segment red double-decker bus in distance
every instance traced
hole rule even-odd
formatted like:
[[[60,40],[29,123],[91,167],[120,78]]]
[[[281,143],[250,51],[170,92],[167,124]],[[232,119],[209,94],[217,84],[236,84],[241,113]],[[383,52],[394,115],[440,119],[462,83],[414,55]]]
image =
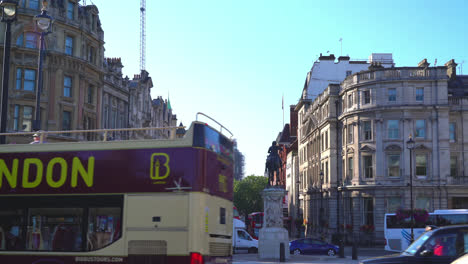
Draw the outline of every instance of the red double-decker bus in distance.
[[[263,219],[264,213],[262,212],[254,212],[248,215],[248,223],[247,230],[252,237],[256,239],[260,238],[259,237],[259,232],[260,230],[263,226]]]
[[[110,264],[173,263],[188,264],[232,263],[233,157],[233,143],[230,139],[212,127],[200,122],[193,122],[183,138],[160,140],[137,140],[102,142],[53,143],[25,145],[19,144],[0,145],[0,264]]]

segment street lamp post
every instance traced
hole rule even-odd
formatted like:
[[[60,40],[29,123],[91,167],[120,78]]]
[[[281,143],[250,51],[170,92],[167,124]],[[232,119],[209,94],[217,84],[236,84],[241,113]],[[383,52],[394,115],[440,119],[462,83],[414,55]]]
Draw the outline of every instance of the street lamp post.
[[[9,0],[2,0],[0,3],[0,7],[2,10],[2,16],[1,21],[6,23],[5,39],[4,46],[3,75],[1,107],[0,134],[6,132],[7,123],[8,115],[7,117],[8,107],[8,91],[10,59],[11,35],[11,23],[16,20],[17,10],[17,1]],[[6,136],[2,135],[0,137],[0,144],[6,144]]]
[[[33,125],[33,130],[37,131],[41,129],[40,104],[40,99],[42,91],[43,83],[43,74],[42,72],[43,60],[45,53],[45,36],[51,32],[49,31],[53,18],[47,15],[47,9],[48,3],[44,0],[42,9],[40,15],[36,15],[34,18],[37,27],[40,31],[40,46],[39,51],[38,74],[38,80],[36,88],[36,102],[35,119]]]
[[[413,198],[413,182],[412,169],[413,171],[412,164],[412,152],[415,146],[415,143],[413,139],[412,138],[411,134],[409,135],[409,139],[406,143],[408,150],[409,148],[410,154],[410,169],[409,167],[410,175],[410,181],[409,185],[410,189],[410,200],[411,220],[411,232],[410,243],[413,243],[414,239],[414,217]]]
[[[339,256],[340,258],[344,258],[344,246],[343,234],[340,225],[339,226],[340,222],[339,220],[340,218],[340,204],[339,202],[341,198],[341,192],[342,192],[344,188],[340,180],[338,180],[337,183],[337,225],[339,244]],[[343,216],[344,214],[344,207],[343,209]],[[343,224],[344,226],[344,221]]]
[[[296,197],[297,199],[295,205],[296,203],[296,219],[301,219],[300,218],[300,203],[299,205],[300,197],[299,190],[300,184],[300,180],[297,180],[296,183]],[[300,231],[300,226],[296,226],[297,236],[298,237],[300,237],[299,233]],[[295,223],[296,225],[298,221],[296,220]]]
[[[321,228],[322,231],[323,229],[323,215],[324,211],[323,204],[323,192],[322,194],[323,188],[323,184],[324,176],[323,171],[320,171],[320,201],[319,218],[319,224]]]

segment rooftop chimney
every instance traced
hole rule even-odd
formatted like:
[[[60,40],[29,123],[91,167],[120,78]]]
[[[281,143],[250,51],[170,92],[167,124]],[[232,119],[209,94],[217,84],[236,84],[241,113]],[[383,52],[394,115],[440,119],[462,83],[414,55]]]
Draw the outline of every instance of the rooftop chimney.
[[[450,80],[454,80],[456,77],[456,68],[458,64],[455,63],[454,59],[451,60],[444,64],[447,68],[447,74]]]
[[[426,58],[424,59],[418,63],[418,67],[426,68],[429,67],[430,63],[428,63]]]

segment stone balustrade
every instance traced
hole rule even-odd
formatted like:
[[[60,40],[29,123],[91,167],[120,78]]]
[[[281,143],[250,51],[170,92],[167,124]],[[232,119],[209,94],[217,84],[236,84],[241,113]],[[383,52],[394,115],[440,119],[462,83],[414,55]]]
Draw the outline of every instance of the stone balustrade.
[[[419,80],[430,79],[434,80],[441,79],[448,79],[446,67],[421,68],[417,67],[402,67],[400,68],[388,68],[380,69],[369,71],[363,71],[352,75],[348,77],[342,82],[342,86],[345,88],[353,85],[370,82],[383,81],[408,80]]]

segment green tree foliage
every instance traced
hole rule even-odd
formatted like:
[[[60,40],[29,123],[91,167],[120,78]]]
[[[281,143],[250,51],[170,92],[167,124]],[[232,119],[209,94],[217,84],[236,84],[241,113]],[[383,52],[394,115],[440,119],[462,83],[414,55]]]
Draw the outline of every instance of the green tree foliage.
[[[263,211],[263,201],[261,193],[268,185],[268,178],[261,176],[257,176],[251,175],[239,181],[235,180],[234,183],[234,205],[238,210],[241,215],[248,215],[249,213]]]

